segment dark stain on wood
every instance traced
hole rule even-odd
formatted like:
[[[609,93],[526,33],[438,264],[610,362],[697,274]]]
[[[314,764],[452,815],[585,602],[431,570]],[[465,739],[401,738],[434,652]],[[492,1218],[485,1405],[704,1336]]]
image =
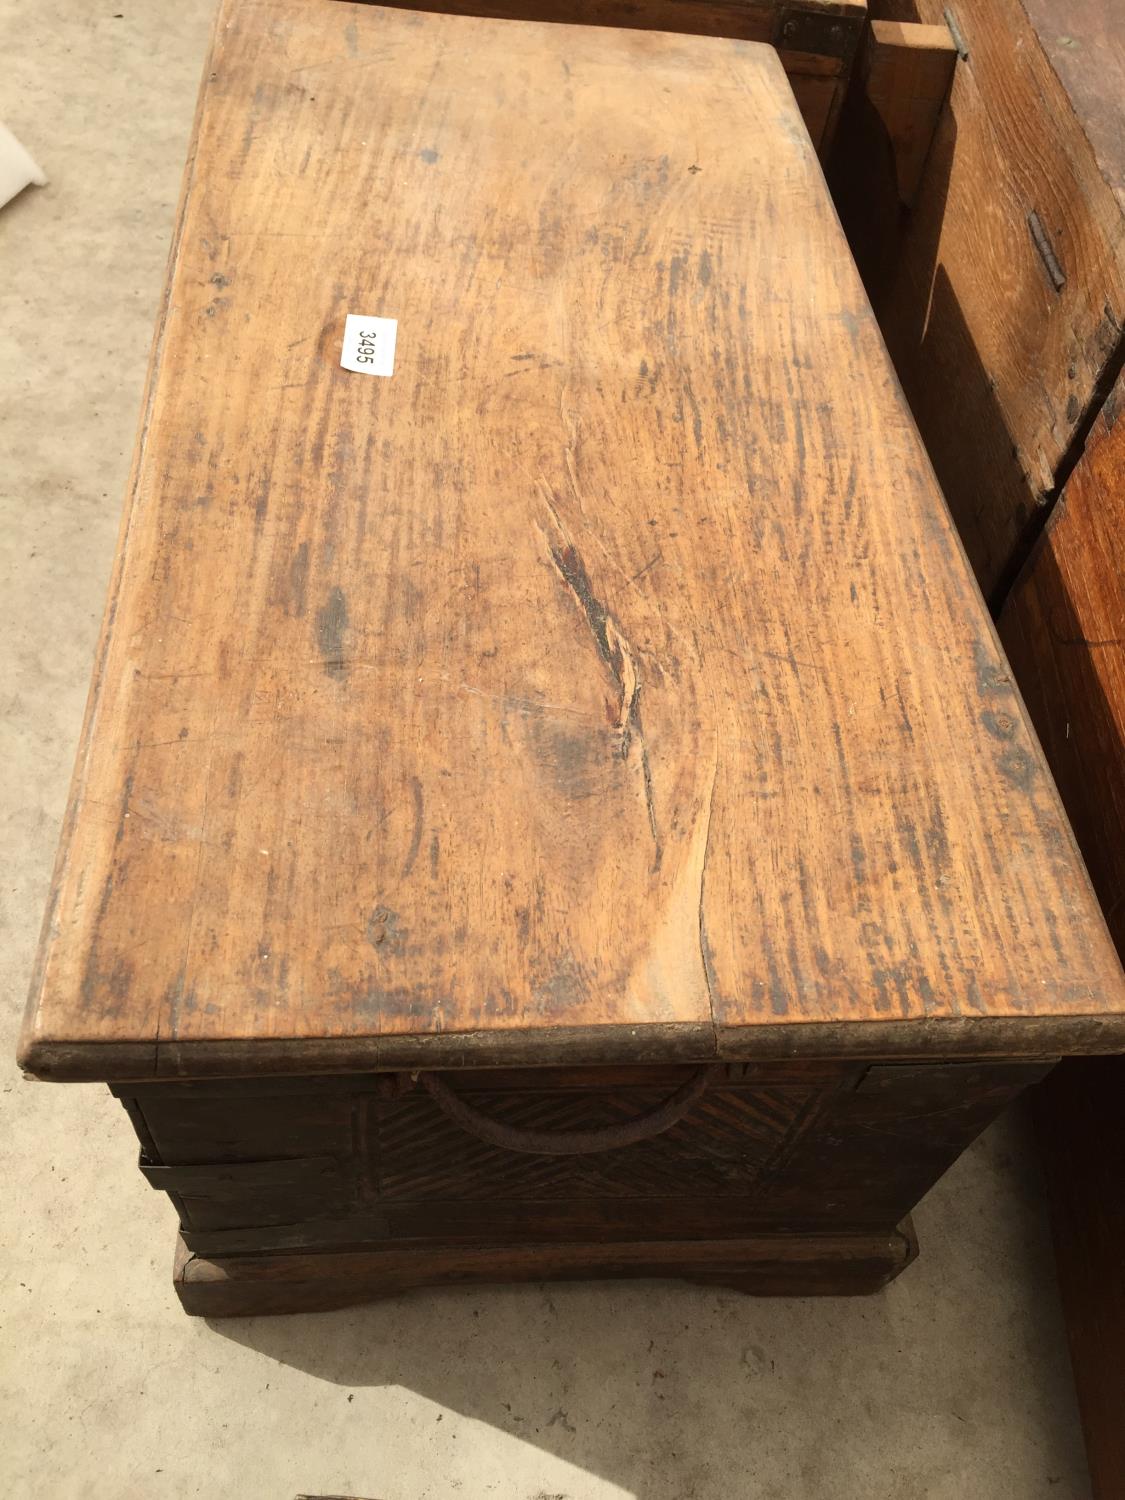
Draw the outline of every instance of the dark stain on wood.
[[[1011,745],[998,757],[998,766],[1005,778],[1020,791],[1031,792],[1039,773],[1038,768],[1026,750],[1020,745]]]
[[[413,777],[410,784],[412,819],[412,828],[410,842],[400,876],[404,879],[410,875],[414,867],[421,845],[424,829],[424,800],[422,784],[419,778]]]
[[[985,711],[980,716],[981,721],[988,733],[998,740],[1007,741],[1012,739],[1016,733],[1017,725],[1015,719],[1007,713],[990,711]]]
[[[348,623],[348,614],[345,594],[339,586],[334,586],[330,591],[324,604],[317,612],[316,621],[317,642],[326,672],[333,677],[345,677],[347,672],[347,661],[345,653],[345,642]]]
[[[372,912],[367,924],[366,935],[369,942],[372,946],[389,953],[398,952],[402,947],[405,936],[400,926],[397,913],[385,906],[378,906]]]
[[[622,680],[620,651],[611,647],[609,636],[609,615],[607,609],[594,594],[585,565],[576,548],[571,545],[560,547],[552,545],[549,551],[556,567],[581,607],[594,639],[598,655],[611,669],[620,687]]]
[[[306,610],[306,602],[309,568],[309,543],[306,539],[299,545],[294,554],[289,568],[289,591],[286,607],[287,612],[298,618],[304,617]]]
[[[983,698],[1000,694],[1010,694],[1012,690],[1011,679],[1002,662],[994,650],[981,641],[974,643],[974,656],[976,671],[977,691]]]
[[[531,740],[537,756],[548,770],[560,796],[568,805],[607,795],[610,791],[613,763],[617,756],[617,739],[600,729],[583,730],[548,716],[534,715],[528,719]]]

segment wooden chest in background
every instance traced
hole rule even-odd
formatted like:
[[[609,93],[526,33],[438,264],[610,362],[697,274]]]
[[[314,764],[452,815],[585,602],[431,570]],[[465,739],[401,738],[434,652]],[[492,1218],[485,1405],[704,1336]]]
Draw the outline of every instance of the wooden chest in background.
[[[897,199],[883,124],[858,89],[848,98],[830,174],[845,224],[900,376],[982,589],[998,611],[1083,447],[1085,439],[1125,360],[1125,58],[1119,6],[1102,0],[872,0],[871,17],[948,26],[961,53],[919,184],[908,206]]]
[[[874,0],[872,26],[895,27],[918,40],[938,18],[949,28],[928,46],[959,49],[951,88],[919,178],[908,195],[894,182],[895,142],[860,61],[843,115],[831,172],[843,217],[919,423],[981,583],[999,616],[1001,633],[1118,947],[1125,950],[1125,376],[1125,31],[1113,0],[962,0],[947,7],[921,0]],[[1035,1104],[1052,1208],[1061,1285],[1095,1496],[1111,1500],[1125,1494],[1125,1433],[1119,1416],[1125,1379],[1125,1059],[1070,1062],[1037,1090]],[[893,61],[898,105],[919,103],[901,45]]]
[[[829,151],[867,15],[867,0],[443,0],[439,3],[411,8],[473,16],[582,24],[713,36],[767,43],[778,51],[808,131],[822,158]]]

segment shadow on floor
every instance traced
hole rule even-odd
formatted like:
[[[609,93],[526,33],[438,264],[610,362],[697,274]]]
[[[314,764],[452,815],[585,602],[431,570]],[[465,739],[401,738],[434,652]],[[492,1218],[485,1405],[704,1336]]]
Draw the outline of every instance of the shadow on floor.
[[[802,1500],[863,1492],[871,1497],[1076,1497],[1088,1494],[1035,1169],[1021,1120],[1011,1117],[980,1141],[928,1199],[918,1217],[923,1257],[897,1284],[871,1299],[760,1300],[668,1282],[434,1289],[335,1314],[212,1321],[214,1333],[340,1387],[399,1386],[522,1440],[613,1483],[640,1500],[738,1500],[742,1495]],[[1037,1452],[1013,1442],[990,1416],[993,1392],[1012,1380],[1012,1359],[1019,1359],[1029,1425],[1041,1434]],[[995,1214],[996,1195],[1011,1194],[1013,1171],[1020,1179],[1020,1207]]]

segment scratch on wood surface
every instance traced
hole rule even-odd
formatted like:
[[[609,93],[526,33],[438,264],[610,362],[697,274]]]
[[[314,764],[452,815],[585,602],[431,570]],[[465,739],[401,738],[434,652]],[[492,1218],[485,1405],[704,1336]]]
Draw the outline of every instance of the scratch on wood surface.
[[[208,730],[208,748],[202,783],[204,791],[200,820],[200,833],[197,857],[191,883],[191,897],[187,927],[178,974],[173,993],[165,999],[169,1018],[168,1035],[173,1039],[178,1038],[179,1023],[184,997],[184,985],[197,927],[199,923],[207,841],[207,831],[212,791],[212,771],[218,748],[215,738],[216,711],[213,709]],[[190,992],[190,999],[194,1001],[194,986]]]
[[[413,804],[413,825],[410,845],[401,872],[402,878],[409,876],[415,864],[421,843],[424,826],[424,806],[422,786],[419,778],[413,777],[411,783],[411,789]]]
[[[460,682],[455,691],[501,705],[505,711],[533,715],[553,715],[590,721],[593,716],[585,710],[544,699],[530,699],[490,692],[466,682]]]
[[[647,562],[634,574],[630,577],[629,582],[634,585],[651,570],[656,565],[663,560],[662,552],[659,549],[654,556]]]
[[[566,439],[564,447],[564,460],[573,495],[581,512],[585,510],[582,493],[577,474],[576,457],[579,447],[577,416],[573,409],[566,407],[566,400],[569,393],[569,386],[564,384],[559,400],[559,413],[566,431]]]
[[[606,606],[594,592],[583,558],[569,535],[553,503],[548,498],[547,503],[564,544],[560,545],[548,539],[548,550],[554,566],[582,610],[599,656],[608,667],[618,687],[620,698],[615,728],[619,738],[619,753],[622,760],[628,760],[634,743],[638,746],[645,807],[655,850],[654,869],[662,862],[663,852],[656,813],[652,771],[640,713],[641,677],[633,649]]]
[[[703,830],[702,850],[699,860],[698,931],[700,955],[706,990],[713,1020],[717,989],[714,967],[706,930],[705,909],[705,889],[711,825],[713,814],[718,765],[718,751],[717,744],[713,756],[711,775],[703,818]]]

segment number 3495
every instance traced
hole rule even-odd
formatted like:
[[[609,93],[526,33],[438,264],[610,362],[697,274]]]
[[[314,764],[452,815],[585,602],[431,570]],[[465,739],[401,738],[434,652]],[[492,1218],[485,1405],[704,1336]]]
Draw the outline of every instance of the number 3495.
[[[376,333],[359,331],[356,359],[357,363],[375,363]]]

